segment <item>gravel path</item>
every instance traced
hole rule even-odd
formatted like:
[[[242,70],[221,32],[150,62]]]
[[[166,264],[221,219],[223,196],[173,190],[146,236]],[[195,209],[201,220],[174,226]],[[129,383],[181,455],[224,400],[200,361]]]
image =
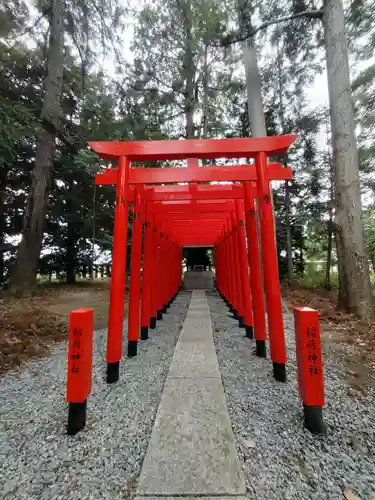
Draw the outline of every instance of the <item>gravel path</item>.
[[[375,500],[375,391],[370,390],[364,399],[348,395],[348,387],[340,371],[341,360],[330,350],[325,356],[325,380],[327,405],[324,411],[325,421],[328,426],[328,436],[324,438],[314,436],[303,429],[302,412],[296,382],[293,327],[290,316],[285,321],[289,360],[288,365],[288,384],[281,384],[273,380],[271,362],[251,355],[255,345],[244,336],[244,331],[240,329],[217,294],[209,293],[208,298],[214,329],[214,340],[227,398],[229,412],[246,481],[249,499],[269,500],[292,499],[336,500],[348,499]],[[350,490],[357,496],[344,496],[344,490]]]
[[[150,332],[150,339],[139,346],[139,356],[129,359],[124,357],[120,382],[109,387],[105,382],[105,359],[106,331],[95,332],[94,352],[93,391],[88,402],[88,422],[86,428],[74,437],[66,436],[67,405],[65,401],[66,344],[57,345],[51,357],[31,362],[19,372],[10,373],[0,380],[0,499],[74,499],[78,500],[95,499],[125,499],[134,493],[142,462],[144,458],[164,383],[190,300],[190,293],[181,293],[156,329]]]

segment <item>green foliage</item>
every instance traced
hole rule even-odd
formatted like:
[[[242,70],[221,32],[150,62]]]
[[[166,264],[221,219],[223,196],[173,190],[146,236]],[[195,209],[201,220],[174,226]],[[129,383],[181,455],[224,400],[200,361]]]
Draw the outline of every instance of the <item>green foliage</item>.
[[[363,218],[365,234],[365,239],[368,253],[372,267],[373,272],[375,275],[375,207],[371,206],[364,211]]]
[[[100,160],[87,146],[88,140],[147,140],[186,137],[189,114],[193,117],[193,134],[197,137],[232,137],[249,135],[246,88],[242,65],[241,47],[235,46],[226,51],[212,43],[237,23],[237,0],[222,2],[215,0],[158,0],[138,4],[134,13],[133,60],[124,64],[120,37],[126,13],[120,2],[99,0],[65,0],[65,56],[61,129],[58,134],[42,260],[43,267],[58,268],[71,276],[79,261],[88,263],[92,260],[93,234],[95,230],[96,254],[111,249],[113,225],[114,188],[106,186],[94,189],[94,174],[102,168]],[[273,26],[257,38],[267,130],[268,134],[297,133],[296,145],[285,160],[295,175],[290,186],[291,212],[286,214],[285,184],[273,187],[280,274],[286,276],[286,224],[288,216],[292,227],[294,273],[303,273],[313,283],[305,260],[325,260],[327,253],[327,239],[332,203],[330,148],[324,144],[324,137],[329,134],[326,110],[311,108],[306,98],[306,88],[324,68],[319,24],[302,18],[291,23]],[[21,232],[23,214],[33,166],[37,136],[42,127],[40,116],[44,94],[46,59],[47,24],[44,19],[48,2],[39,1],[32,17],[27,3],[20,0],[8,0],[0,6],[0,36],[5,38],[0,44],[0,247]],[[363,71],[357,71],[353,85],[359,129],[360,159],[364,186],[373,199],[375,191],[374,169],[375,147],[375,67],[371,59],[375,42],[375,29],[369,14],[374,2],[367,0],[354,0],[348,12],[348,24],[352,53],[365,64]],[[244,14],[254,16],[260,22],[318,7],[303,0],[256,2],[243,1]],[[374,211],[369,209],[364,214],[367,245],[371,261],[375,265]],[[103,59],[113,60],[114,71],[106,74],[100,68]],[[30,42],[25,47],[20,42],[25,32]],[[12,260],[15,251],[4,254],[6,263]]]

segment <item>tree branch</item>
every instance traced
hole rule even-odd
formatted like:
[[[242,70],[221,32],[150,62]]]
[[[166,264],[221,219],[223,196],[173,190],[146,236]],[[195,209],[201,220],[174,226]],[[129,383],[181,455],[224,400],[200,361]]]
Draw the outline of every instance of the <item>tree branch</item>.
[[[244,41],[262,31],[268,28],[269,26],[277,24],[304,17],[312,19],[322,19],[322,10],[311,10],[309,11],[299,12],[299,13],[271,20],[263,23],[257,27],[247,32],[248,33],[233,32],[223,37],[219,40],[212,45],[217,46],[228,47],[229,45]]]
[[[13,251],[17,249],[19,245],[17,244],[8,244],[6,243],[1,246],[0,247],[0,254],[5,253],[3,252]]]
[[[39,23],[49,12],[50,8],[43,10],[42,14],[37,18],[33,24],[27,27],[22,31],[21,32],[9,37],[6,41],[10,41],[24,36],[30,33],[36,28]]]

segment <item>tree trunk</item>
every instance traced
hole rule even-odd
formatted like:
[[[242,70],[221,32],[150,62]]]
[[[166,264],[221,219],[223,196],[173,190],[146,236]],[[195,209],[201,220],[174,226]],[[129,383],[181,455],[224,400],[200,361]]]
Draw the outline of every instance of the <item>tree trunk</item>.
[[[65,262],[66,280],[67,284],[76,284],[77,259],[77,233],[75,229],[74,223],[72,219],[72,210],[70,197],[67,201],[67,234],[66,247]],[[72,184],[68,196],[71,197],[71,193],[73,186]]]
[[[291,284],[293,280],[293,256],[292,235],[292,231],[290,219],[291,206],[289,181],[285,181],[285,216],[286,238],[287,268],[288,283]],[[284,105],[283,104],[283,82],[282,78],[283,70],[282,65],[283,55],[280,49],[279,40],[277,42],[277,55],[278,79],[279,107],[279,111],[281,126],[281,133],[285,135]],[[288,166],[288,155],[284,154],[284,165]]]
[[[209,76],[208,61],[208,46],[206,43],[205,48],[204,54],[203,87],[203,138],[207,138],[208,134],[208,91]]]
[[[339,232],[336,227],[335,237],[336,249],[338,265],[338,277],[339,285],[338,298],[337,309],[344,311],[348,311],[349,308],[348,303],[348,297],[347,292],[349,287],[348,282],[347,276],[345,272],[345,266],[338,264],[344,260],[342,247],[343,247]]]
[[[0,178],[0,248],[4,247],[5,240],[4,242],[5,236],[6,225],[5,214],[5,193],[7,178],[6,172],[2,170]],[[4,253],[2,250],[0,253],[0,282],[1,286],[4,283],[5,279]]]
[[[261,82],[254,39],[252,37],[242,43],[243,57],[244,66],[245,70],[248,106],[248,114],[251,133],[252,137],[263,137],[267,135],[266,126],[263,103],[261,91]],[[238,19],[240,32],[251,30],[251,15],[248,0],[237,0]]]
[[[261,89],[261,82],[257,60],[256,47],[252,38],[243,43],[243,55],[246,77],[246,82],[248,101],[248,111],[250,128],[252,137],[265,137],[267,134]]]
[[[44,224],[48,202],[48,191],[51,178],[55,145],[55,133],[44,129],[40,135],[36,149],[35,162],[24,220],[24,225],[21,243],[18,249],[15,266],[11,278],[11,290],[16,293],[22,293],[27,287],[35,286],[39,259],[43,240]],[[63,37],[64,33],[62,3],[58,0],[52,0],[52,5],[50,21],[50,36],[48,54],[48,68],[45,83],[45,93],[41,117],[43,121],[47,121],[57,128],[60,116],[60,102],[62,90],[63,66]]]
[[[355,133],[354,108],[349,73],[347,39],[344,21],[344,12],[342,0],[325,0],[323,8],[323,20],[331,119],[333,158],[333,165],[336,200],[336,220],[338,235],[338,245],[340,278],[340,286],[347,286],[345,293],[341,291],[342,297],[347,296],[347,310],[354,313],[366,321],[370,319],[372,311],[372,293],[369,275],[368,258],[365,251],[363,227],[361,219],[361,201],[358,156]]]
[[[252,137],[265,137],[267,134],[263,103],[261,89],[261,82],[257,58],[255,43],[252,37],[242,43],[243,57],[245,71],[247,95],[248,113],[250,131]],[[238,19],[240,32],[244,31],[246,27],[251,27],[251,19],[248,0],[237,0]],[[258,243],[260,250],[262,247],[261,242],[260,217],[259,210],[256,210],[256,218],[258,233]],[[264,277],[263,268],[263,260],[261,259],[262,278]],[[271,203],[273,203],[272,190],[271,192]]]
[[[330,290],[331,288],[331,282],[330,278],[331,274],[332,250],[333,242],[333,218],[332,209],[330,209],[329,220],[327,226],[327,253],[325,273],[325,281],[324,285],[325,289]]]
[[[186,138],[194,138],[194,121],[195,99],[195,72],[193,48],[192,17],[190,0],[186,0],[183,6],[182,11],[184,21],[185,35],[185,47],[183,67],[183,71],[186,82],[185,93],[185,107],[186,129]]]
[[[291,284],[293,280],[294,275],[293,256],[292,229],[290,219],[290,209],[291,205],[290,198],[290,190],[289,181],[285,181],[285,214],[286,236],[286,242],[287,264],[287,269],[288,283]],[[287,166],[287,160],[283,163]]]
[[[329,218],[327,228],[327,254],[325,274],[325,288],[330,291],[331,288],[331,275],[332,255],[333,239],[334,233],[333,210],[334,198],[335,198],[333,182],[333,173],[331,157],[328,155],[328,163],[330,174],[330,198],[328,210],[329,210]]]
[[[92,270],[95,262],[95,252],[96,230],[96,185],[94,182],[93,189],[93,198],[92,219],[92,239],[91,260],[91,268]],[[92,271],[89,278],[93,281],[94,279],[94,275]]]

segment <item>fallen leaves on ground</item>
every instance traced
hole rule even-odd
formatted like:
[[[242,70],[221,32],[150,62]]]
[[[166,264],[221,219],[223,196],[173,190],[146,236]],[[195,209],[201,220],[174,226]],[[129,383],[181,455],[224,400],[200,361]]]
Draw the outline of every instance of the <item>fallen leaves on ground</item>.
[[[337,292],[320,289],[310,290],[304,288],[297,285],[291,286],[282,285],[282,293],[284,302],[288,308],[307,306],[315,309],[319,311],[319,316],[322,329],[322,336],[323,340],[344,344],[347,346],[352,346],[354,350],[352,359],[347,358],[349,362],[359,361],[368,364],[374,368],[375,366],[375,322],[367,324],[359,320],[356,316],[337,310],[336,306],[337,302]],[[358,377],[358,371],[354,370],[350,373],[354,378]]]
[[[344,495],[346,500],[359,500],[359,497],[356,495],[354,493],[351,489],[347,488],[344,491]]]
[[[62,340],[67,337],[67,329],[66,324],[60,316],[47,311],[37,303],[40,301],[31,299],[6,300],[0,299],[0,372],[4,372],[10,368],[19,366],[22,362],[31,357],[45,355],[48,351],[48,347],[55,342]]]
[[[96,281],[92,282],[79,282],[75,285],[65,285],[39,286],[34,297],[15,298],[3,293],[0,297],[0,373],[7,371],[11,368],[20,366],[27,359],[48,354],[51,345],[68,338],[68,328],[69,312],[80,307],[94,307],[95,328],[105,328],[108,321],[109,281]]]

